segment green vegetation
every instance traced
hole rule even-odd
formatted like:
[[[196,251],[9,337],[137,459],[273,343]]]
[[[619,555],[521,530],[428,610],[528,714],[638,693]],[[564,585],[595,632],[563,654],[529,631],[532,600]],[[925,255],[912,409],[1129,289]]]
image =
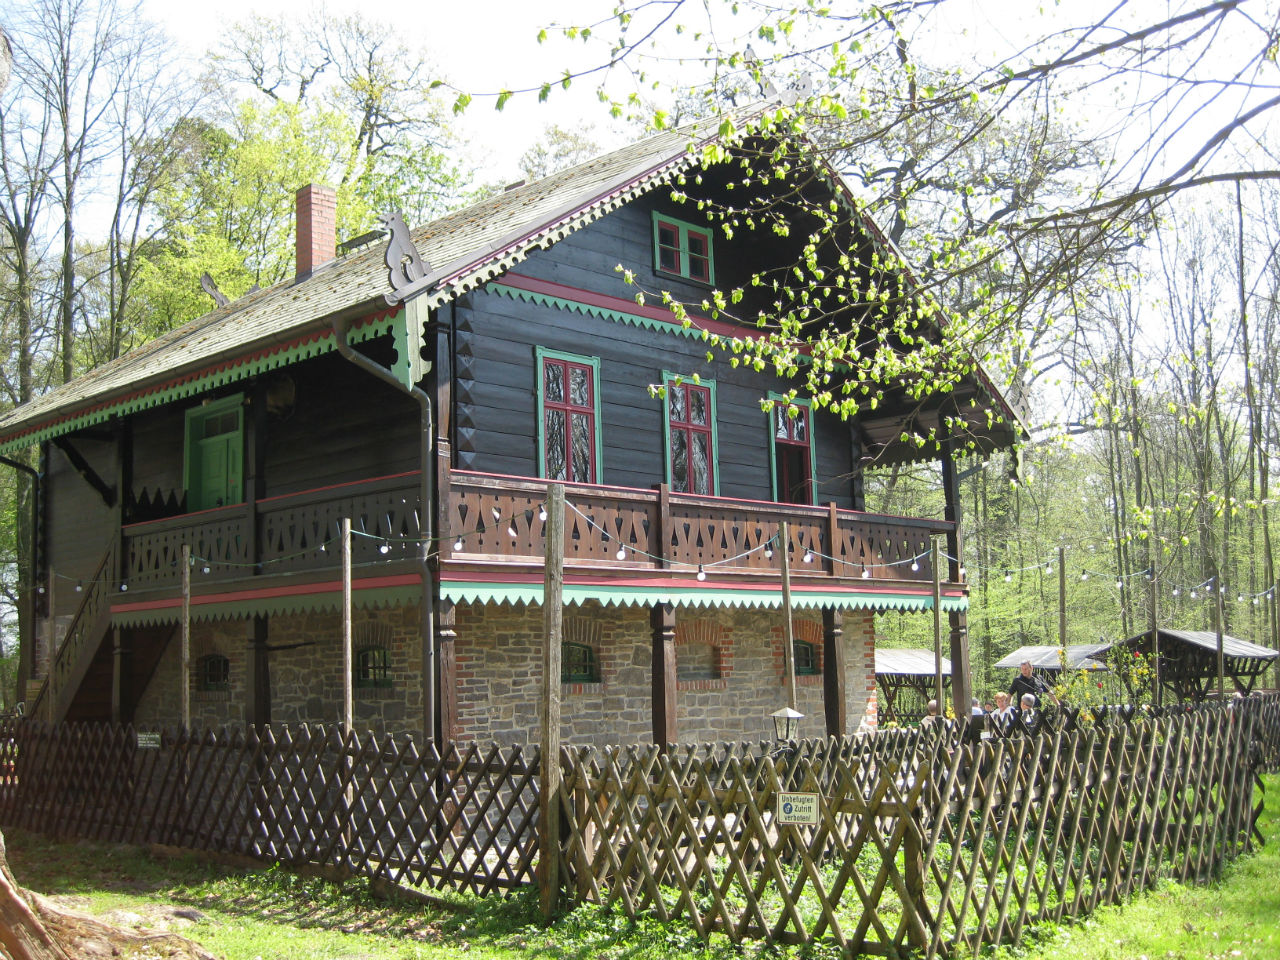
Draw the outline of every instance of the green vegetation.
[[[85,843],[55,843],[19,831],[7,836],[11,866],[21,883],[68,906],[124,926],[180,932],[230,960],[271,960],[296,957],[435,958],[465,951],[478,958],[543,957],[552,960],[644,960],[678,955],[701,958],[835,956],[833,948],[796,949],[750,944],[741,952],[721,936],[704,945],[687,926],[648,919],[637,922],[589,906],[573,910],[548,929],[539,922],[536,896],[530,891],[508,898],[441,897],[436,905],[391,902],[373,897],[363,880],[340,885],[274,868],[236,868],[209,864],[193,856],[159,857],[135,847]],[[1105,960],[1242,958],[1252,960],[1280,957],[1280,894],[1274,879],[1280,872],[1280,775],[1265,778],[1270,804],[1259,825],[1267,842],[1257,853],[1233,864],[1219,882],[1204,887],[1164,883],[1120,908],[1105,908],[1084,922],[1040,931],[1018,948],[998,950],[995,960],[1060,960],[1077,957]]]

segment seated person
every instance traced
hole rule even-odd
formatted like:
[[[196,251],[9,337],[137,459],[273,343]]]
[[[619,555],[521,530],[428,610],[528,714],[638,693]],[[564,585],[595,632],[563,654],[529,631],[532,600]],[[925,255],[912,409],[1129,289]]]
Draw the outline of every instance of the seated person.
[[[1040,712],[1036,710],[1036,697],[1032,694],[1026,693],[1021,696],[1018,718],[1024,732],[1033,733],[1039,729],[1042,721]]]
[[[938,707],[938,703],[936,699],[930,699],[927,704],[926,711],[926,716],[922,718],[920,724],[921,728],[928,728],[935,725],[939,722]]]

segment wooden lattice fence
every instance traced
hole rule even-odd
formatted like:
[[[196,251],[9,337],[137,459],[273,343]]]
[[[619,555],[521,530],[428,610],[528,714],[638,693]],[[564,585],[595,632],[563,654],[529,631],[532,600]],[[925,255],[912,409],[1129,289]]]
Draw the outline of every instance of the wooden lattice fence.
[[[685,920],[704,935],[720,930],[735,941],[832,942],[851,954],[938,956],[1017,939],[1028,924],[1082,915],[1161,878],[1208,879],[1252,842],[1262,801],[1256,771],[1280,769],[1280,697],[1271,695],[1198,708],[1063,713],[1051,733],[967,742],[969,727],[948,726],[800,743],[561,749],[559,872],[566,900],[600,902],[626,914]],[[237,853],[287,865],[318,864],[403,885],[492,893],[537,882],[538,751],[525,747],[451,747],[443,757],[406,739],[346,736],[336,727],[279,727],[190,732],[7,721],[0,723],[0,823],[53,835]],[[777,810],[780,792],[814,794],[817,823],[783,824]]]
[[[1257,698],[1245,703],[1155,715],[1145,711],[1112,712],[1100,725],[1078,715],[1051,735],[996,739],[966,746],[961,726],[883,733],[871,738],[806,742],[778,751],[769,745],[565,750],[561,873],[569,877],[573,896],[636,914],[685,919],[701,933],[789,942],[833,941],[849,954],[934,955],[1017,939],[1027,924],[1085,914],[1163,876],[1206,880],[1249,845],[1260,805],[1254,792],[1260,757],[1256,738],[1275,721],[1280,701]],[[782,792],[816,793],[817,823],[810,825],[781,824],[776,804]]]
[[[537,751],[519,747],[451,747],[442,758],[432,746],[423,751],[409,739],[344,736],[336,726],[268,727],[261,735],[241,727],[199,732],[147,731],[101,725],[46,725],[20,721],[0,723],[0,764],[9,774],[0,779],[0,823],[53,835],[119,842],[168,844],[195,850],[237,853],[288,865],[321,864],[399,884],[470,890],[480,895],[532,883],[536,851]]]

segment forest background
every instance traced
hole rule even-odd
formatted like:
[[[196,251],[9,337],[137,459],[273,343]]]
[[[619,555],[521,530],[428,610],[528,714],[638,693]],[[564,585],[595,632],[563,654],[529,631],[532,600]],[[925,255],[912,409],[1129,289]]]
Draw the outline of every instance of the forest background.
[[[1274,1],[1073,4],[1070,11],[951,0],[787,4],[635,0],[532,32],[527,44],[566,50],[563,69],[490,86],[450,79],[408,32],[372,13],[251,16],[221,29],[198,64],[178,55],[167,31],[125,0],[5,0],[0,21],[13,46],[13,75],[0,103],[0,405],[13,407],[211,309],[202,273],[230,298],[286,278],[292,268],[292,191],[313,180],[338,187],[340,241],[366,232],[380,212],[399,208],[413,226],[503,186],[464,140],[462,118],[495,111],[518,131],[570,96],[598,106],[598,118],[578,106],[525,143],[508,143],[524,177],[542,176],[644,132],[780,93],[787,106],[767,115],[817,141],[906,259],[947,333],[926,369],[834,337],[822,320],[832,279],[806,263],[775,284],[780,301],[750,359],[793,370],[798,339],[833,361],[804,371],[807,395],[849,416],[905,378],[943,392],[973,356],[1028,410],[1029,438],[1019,451],[962,462],[965,574],[973,589],[969,627],[976,691],[1001,683],[989,666],[1018,645],[1058,642],[1060,556],[1065,561],[1067,641],[1117,640],[1148,628],[1152,599],[1161,626],[1213,630],[1220,596],[1226,633],[1275,646],[1274,477],[1280,445],[1280,123],[1280,13]],[[5,657],[0,689],[7,705],[30,529],[27,475],[0,470],[0,603]],[[868,510],[941,518],[944,505],[936,467],[885,468],[865,463]],[[930,646],[928,617],[886,614],[877,631],[887,646]],[[485,58],[500,53],[479,24],[473,35],[449,38]],[[977,8],[1010,25],[998,40],[975,28]],[[778,210],[715,210],[727,230],[737,217],[778,218]],[[732,314],[733,290],[710,297],[711,307]]]

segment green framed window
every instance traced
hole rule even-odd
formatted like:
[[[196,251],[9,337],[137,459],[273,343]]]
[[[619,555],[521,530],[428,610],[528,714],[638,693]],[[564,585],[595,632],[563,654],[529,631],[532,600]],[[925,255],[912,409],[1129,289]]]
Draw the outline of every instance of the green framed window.
[[[539,347],[536,351],[538,411],[538,450],[540,475],[547,479],[587,483],[598,483],[601,476],[601,452],[599,386],[599,359],[552,351]]]
[[[712,233],[710,229],[691,224],[655,211],[653,215],[654,271],[709,285],[714,284],[714,267]]]
[[[778,502],[811,505],[815,504],[816,484],[816,463],[812,432],[812,411],[808,400],[798,399],[789,403],[779,395],[771,392],[769,398],[774,404],[769,414],[770,432],[770,463],[774,500]]]
[[[217,691],[228,691],[230,687],[230,661],[225,655],[215,653],[202,656],[196,662],[196,686],[198,691],[206,692]]]
[[[810,676],[819,675],[821,671],[817,648],[816,644],[796,638],[793,642],[794,667],[796,676]]]
[[[353,685],[357,688],[365,689],[378,688],[388,688],[392,686],[389,650],[383,646],[369,646],[356,651],[353,666]]]
[[[236,394],[189,409],[185,417],[184,476],[188,511],[196,511],[243,502],[243,395]]]
[[[709,381],[690,381],[664,370],[663,379],[665,398],[664,439],[667,452],[665,467],[666,480],[673,491],[705,495],[719,495],[718,452],[715,382]]]
[[[565,683],[599,683],[600,677],[598,660],[595,648],[588,644],[564,641],[561,648],[562,662],[561,681]]]

